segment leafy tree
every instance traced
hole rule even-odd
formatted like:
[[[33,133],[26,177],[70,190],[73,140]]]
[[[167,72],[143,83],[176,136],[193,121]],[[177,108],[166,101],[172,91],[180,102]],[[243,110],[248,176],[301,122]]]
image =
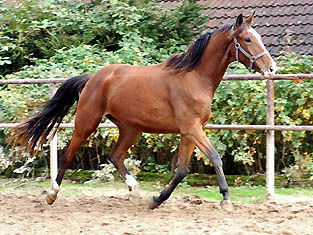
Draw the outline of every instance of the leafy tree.
[[[202,7],[193,1],[185,1],[176,8],[172,10],[162,7],[160,11],[159,3],[139,0],[111,1],[107,0],[93,1],[89,3],[69,0],[61,1],[52,0],[42,1],[27,0],[12,3],[10,6],[0,5],[0,23],[1,27],[0,34],[0,74],[4,75],[19,70],[24,66],[34,64],[32,58],[47,59],[56,54],[58,50],[74,48],[78,46],[88,45],[109,51],[115,51],[123,48],[125,43],[141,43],[141,48],[145,50],[151,48],[154,53],[148,53],[157,61],[163,60],[170,47],[173,51],[184,50],[189,41],[203,29],[203,24],[208,18],[201,14]]]

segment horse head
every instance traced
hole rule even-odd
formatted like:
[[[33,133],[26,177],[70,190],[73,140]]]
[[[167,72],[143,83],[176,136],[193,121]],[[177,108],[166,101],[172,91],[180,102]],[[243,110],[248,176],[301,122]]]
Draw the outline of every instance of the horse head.
[[[254,17],[254,13],[245,20],[241,13],[237,18],[235,23],[232,27],[232,36],[233,40],[231,54],[232,57],[246,66],[250,70],[254,69],[256,71],[261,73],[265,78],[269,78],[276,73],[277,69],[276,64],[262,42],[261,37],[251,25]]]

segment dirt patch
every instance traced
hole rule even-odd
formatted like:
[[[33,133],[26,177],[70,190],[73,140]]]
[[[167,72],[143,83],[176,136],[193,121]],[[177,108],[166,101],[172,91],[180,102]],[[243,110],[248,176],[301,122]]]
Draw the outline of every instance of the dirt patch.
[[[234,203],[235,210],[231,213],[221,210],[218,202],[208,202],[196,196],[190,196],[182,198],[171,198],[159,208],[151,211],[144,205],[136,207],[128,200],[127,194],[118,194],[106,195],[95,194],[95,196],[85,195],[75,196],[62,192],[54,205],[50,206],[45,203],[44,196],[31,194],[23,195],[18,195],[11,193],[0,193],[0,234],[123,234],[127,235],[134,234],[259,234],[313,234],[313,200],[304,201],[284,199],[280,200],[259,202],[254,204]]]

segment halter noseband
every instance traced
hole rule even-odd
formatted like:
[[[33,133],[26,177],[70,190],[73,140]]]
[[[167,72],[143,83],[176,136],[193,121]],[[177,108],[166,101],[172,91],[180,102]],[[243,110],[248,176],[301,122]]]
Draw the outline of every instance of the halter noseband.
[[[265,51],[254,56],[251,55],[242,48],[240,44],[236,38],[235,36],[234,40],[236,51],[236,59],[239,63],[239,51],[240,51],[250,60],[250,64],[248,68],[249,71],[251,72],[253,65],[254,61],[263,56],[269,53],[268,51]]]

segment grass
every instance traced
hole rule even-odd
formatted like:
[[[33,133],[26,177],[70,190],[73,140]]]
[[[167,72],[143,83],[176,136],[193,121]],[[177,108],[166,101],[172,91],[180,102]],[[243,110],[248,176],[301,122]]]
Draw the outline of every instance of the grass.
[[[101,183],[83,184],[77,183],[73,184],[72,181],[65,180],[62,185],[62,192],[72,195],[82,195],[95,196],[112,195],[113,192],[116,195],[123,195],[127,194],[127,187],[124,182],[120,181],[112,183]],[[13,179],[0,178],[0,192],[8,193],[12,193],[20,195],[31,194],[41,194],[46,189],[50,188],[50,181],[37,182],[30,180],[24,181]],[[199,187],[189,186],[186,182],[182,182],[176,189],[173,194],[174,197],[180,197],[193,195],[197,195],[209,201],[218,201],[222,199],[222,196],[219,192],[218,187],[214,186]],[[230,191],[231,199],[236,202],[249,203],[253,203],[266,199],[266,189],[262,186],[241,186],[239,187],[230,187]],[[276,194],[287,196],[298,197],[313,198],[313,189],[309,188],[276,188]],[[140,189],[143,195],[148,195],[148,197],[159,194],[167,185],[160,183],[140,182]]]
[[[242,186],[240,187],[230,187],[230,191],[231,199],[234,201],[247,203],[251,203],[263,200],[266,198],[266,188],[262,186]],[[274,192],[278,195],[297,197],[300,197],[309,198],[313,199],[313,189],[303,188],[276,188]],[[212,191],[207,190],[203,190],[198,193],[198,195],[209,200],[213,198],[216,199],[221,200],[222,198],[220,194],[219,193],[218,188],[214,188],[216,189]]]

